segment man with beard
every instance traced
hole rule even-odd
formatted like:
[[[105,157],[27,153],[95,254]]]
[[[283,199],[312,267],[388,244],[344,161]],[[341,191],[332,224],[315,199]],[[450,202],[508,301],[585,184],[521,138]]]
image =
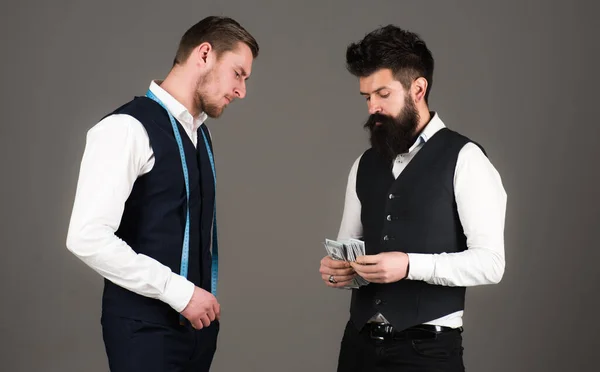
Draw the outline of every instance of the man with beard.
[[[217,277],[217,232],[215,202],[215,170],[210,133],[203,123],[208,117],[218,118],[229,103],[246,95],[246,82],[259,49],[256,40],[235,20],[224,17],[207,17],[190,28],[182,37],[170,72],[164,81],[152,81],[145,96],[135,98],[108,115],[88,132],[67,239],[67,248],[105,278],[101,321],[105,346],[111,371],[208,371],[216,348],[219,325],[220,306],[215,297]]]
[[[359,79],[360,92],[366,99],[370,116],[365,126],[370,132],[371,147],[358,158],[350,170],[343,214],[338,240],[363,239],[366,253],[353,263],[322,258],[320,270],[324,281],[330,287],[343,288],[358,274],[371,283],[352,291],[350,315],[342,340],[337,371],[463,371],[462,349],[462,320],[466,287],[498,283],[503,276],[505,263],[503,234],[506,203],[506,195],[499,175],[480,146],[445,126],[439,114],[428,109],[428,98],[431,90],[434,60],[425,43],[414,33],[390,25],[375,30],[347,48],[347,69]]]

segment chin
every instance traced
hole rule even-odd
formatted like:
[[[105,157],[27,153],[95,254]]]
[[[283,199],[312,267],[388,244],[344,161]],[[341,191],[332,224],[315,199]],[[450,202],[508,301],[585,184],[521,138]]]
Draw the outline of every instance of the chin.
[[[224,112],[224,108],[220,108],[220,109],[212,111],[206,112],[207,116],[208,116],[215,119],[220,117],[223,113]]]

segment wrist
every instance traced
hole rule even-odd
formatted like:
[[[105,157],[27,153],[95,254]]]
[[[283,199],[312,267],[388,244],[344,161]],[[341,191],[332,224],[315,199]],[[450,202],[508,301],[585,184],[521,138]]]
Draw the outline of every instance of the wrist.
[[[176,311],[180,313],[185,309],[191,300],[195,288],[194,284],[178,274],[172,273],[166,285],[165,289],[159,299],[172,307]]]

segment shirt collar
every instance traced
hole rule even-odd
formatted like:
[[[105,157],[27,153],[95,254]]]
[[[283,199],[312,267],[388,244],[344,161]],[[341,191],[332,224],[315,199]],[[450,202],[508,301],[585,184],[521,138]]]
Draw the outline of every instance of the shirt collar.
[[[437,113],[438,112],[431,112],[431,118],[429,122],[421,132],[414,144],[409,148],[408,153],[410,153],[415,150],[419,146],[425,143],[435,134],[440,130],[446,127],[445,125]]]
[[[173,117],[177,119],[180,123],[195,132],[203,123],[207,119],[207,115],[205,112],[201,112],[196,118],[193,117],[185,107],[185,106],[178,101],[170,94],[159,85],[163,82],[160,80],[152,80],[149,89],[161,100]]]

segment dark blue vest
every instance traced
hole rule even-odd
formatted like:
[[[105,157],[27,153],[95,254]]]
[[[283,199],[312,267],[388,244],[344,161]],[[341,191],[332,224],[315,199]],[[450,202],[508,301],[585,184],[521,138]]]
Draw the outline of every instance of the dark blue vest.
[[[356,189],[361,205],[361,217],[366,253],[370,255],[382,252],[395,251],[410,253],[438,254],[444,252],[460,252],[467,248],[465,235],[458,215],[453,186],[455,168],[459,152],[469,139],[444,127],[429,139],[411,161],[397,179],[394,179],[390,165],[372,149],[366,151],[359,162]],[[353,290],[351,306],[351,317],[356,326],[360,328],[377,312],[381,312],[395,328],[400,330],[433,320],[464,308],[465,288],[431,285],[422,281],[403,280],[389,284],[372,284]]]
[[[175,273],[179,274],[186,218],[186,191],[179,151],[167,112],[157,103],[146,97],[138,97],[114,111],[113,114],[127,114],[141,122],[148,134],[155,161],[152,170],[135,181],[130,195],[126,202],[121,223],[115,235],[123,240],[136,252],[153,258],[167,266]],[[211,259],[210,244],[215,192],[211,165],[201,131],[210,139],[207,128],[203,125],[198,131],[198,144],[196,149],[181,125],[177,123],[182,139],[189,174],[190,194],[190,235],[188,279],[197,286],[209,291],[211,290]],[[159,300],[139,295],[105,280],[102,305],[103,313],[165,324],[174,324],[178,322],[178,313],[165,303]]]

